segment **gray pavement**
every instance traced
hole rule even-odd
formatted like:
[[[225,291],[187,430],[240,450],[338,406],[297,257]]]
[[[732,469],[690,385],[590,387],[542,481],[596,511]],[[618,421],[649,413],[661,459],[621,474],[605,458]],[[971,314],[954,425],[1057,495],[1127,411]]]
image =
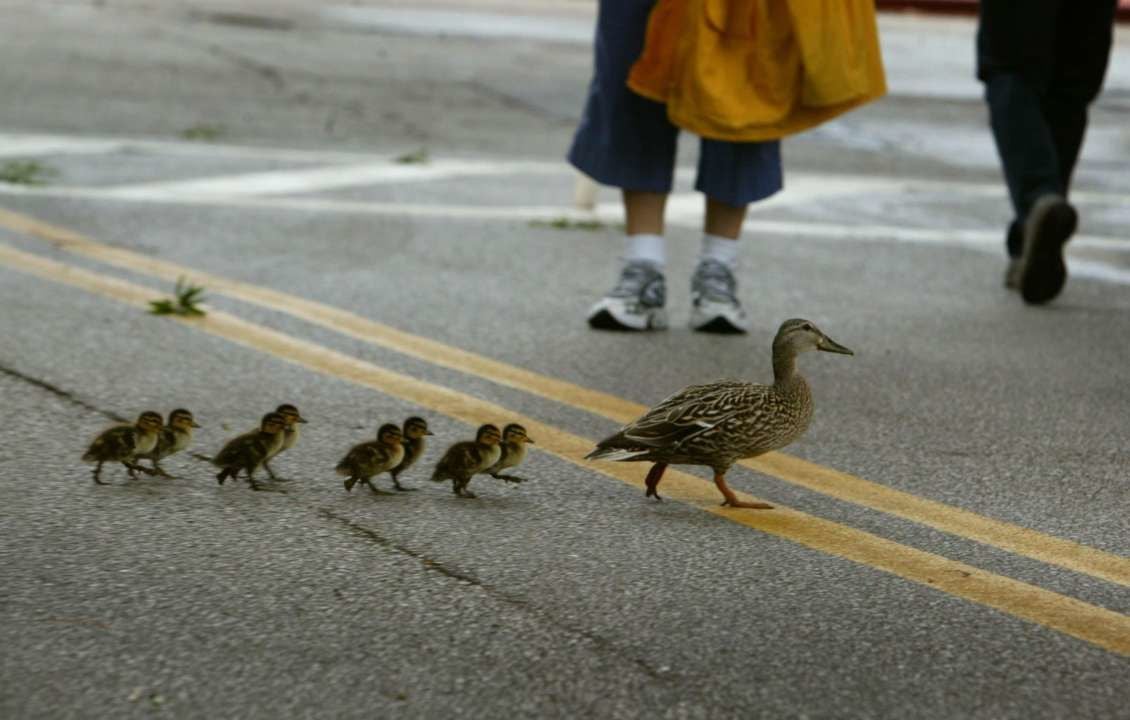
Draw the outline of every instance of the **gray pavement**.
[[[786,144],[788,190],[751,213],[740,293],[755,322],[748,338],[701,337],[684,329],[699,210],[685,170],[672,200],[669,287],[674,329],[648,337],[592,333],[580,318],[613,278],[619,228],[614,192],[603,189],[593,216],[572,208],[573,175],[561,160],[584,94],[590,60],[582,29],[593,14],[588,1],[452,3],[199,2],[5,3],[0,65],[0,119],[0,159],[34,159],[58,171],[43,187],[0,185],[0,206],[132,251],[336,306],[426,338],[644,404],[689,383],[730,376],[767,380],[769,339],[782,318],[808,316],[858,355],[802,358],[818,404],[813,427],[788,453],[886,486],[1127,558],[1130,536],[1129,450],[1130,162],[1124,118],[1130,91],[1130,47],[1122,36],[1077,177],[1083,225],[1071,252],[1072,281],[1056,304],[1033,311],[1001,287],[1000,232],[1008,213],[975,84],[967,79],[972,26],[967,20],[883,17],[892,96]],[[0,264],[0,391],[8,417],[0,432],[0,567],[0,713],[6,717],[599,717],[1118,718],[1130,702],[1127,656],[969,599],[751,529],[685,503],[647,503],[638,490],[543,451],[530,454],[520,487],[475,480],[478,501],[460,501],[424,479],[442,444],[471,434],[473,427],[426,408],[140,312],[134,308]],[[185,454],[165,464],[178,478],[94,485],[78,458],[89,439],[115,417],[186,405],[203,424],[193,450],[206,456],[272,406],[289,400],[312,419],[298,448],[274,464],[290,480],[263,494],[213,483],[208,465]],[[1120,614],[1130,613],[1126,587],[738,468],[730,485],[767,500]],[[594,441],[617,427],[613,420],[356,340],[286,314],[212,293],[210,307],[488,402]],[[438,438],[408,482],[419,492],[379,498],[342,492],[332,464],[381,422],[426,414]],[[0,244],[168,293],[168,282],[70,253],[0,223]],[[592,231],[552,228],[554,218],[601,221]],[[192,129],[213,129],[210,143],[185,138]],[[694,142],[684,142],[682,166],[693,167]],[[427,163],[394,162],[424,148]]]

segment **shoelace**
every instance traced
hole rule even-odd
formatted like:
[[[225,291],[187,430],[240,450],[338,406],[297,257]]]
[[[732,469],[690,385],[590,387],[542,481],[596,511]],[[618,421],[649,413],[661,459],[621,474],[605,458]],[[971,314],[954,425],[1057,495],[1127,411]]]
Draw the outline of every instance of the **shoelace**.
[[[692,287],[692,292],[698,296],[711,301],[722,301],[737,304],[737,300],[735,296],[736,288],[736,281],[729,268],[719,262],[706,260],[701,263],[693,276]]]
[[[629,263],[622,269],[619,279],[609,295],[613,297],[638,297],[653,304],[662,304],[665,289],[662,275],[647,263]],[[646,291],[647,297],[643,297]]]

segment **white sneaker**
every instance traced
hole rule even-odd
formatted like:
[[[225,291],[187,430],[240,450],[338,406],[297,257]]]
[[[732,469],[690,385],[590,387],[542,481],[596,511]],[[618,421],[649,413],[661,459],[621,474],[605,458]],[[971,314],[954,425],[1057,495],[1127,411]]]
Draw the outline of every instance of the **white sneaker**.
[[[658,267],[647,261],[630,261],[623,267],[616,286],[592,307],[587,317],[588,324],[593,328],[608,330],[659,330],[668,328],[665,307],[665,279]]]
[[[723,263],[714,260],[706,259],[700,262],[692,277],[691,287],[692,307],[690,325],[694,331],[726,334],[745,333],[748,327],[748,320],[736,296],[736,281],[730,269]]]

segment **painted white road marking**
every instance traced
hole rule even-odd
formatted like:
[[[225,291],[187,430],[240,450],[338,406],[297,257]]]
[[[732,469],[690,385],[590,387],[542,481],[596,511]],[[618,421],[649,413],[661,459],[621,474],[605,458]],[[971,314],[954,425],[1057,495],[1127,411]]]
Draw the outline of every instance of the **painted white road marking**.
[[[204,206],[362,214],[386,216],[525,222],[561,218],[619,223],[623,217],[619,201],[596,203],[591,211],[571,209],[565,195],[560,205],[474,205],[470,204],[375,202],[310,196],[328,190],[409,182],[424,182],[463,177],[559,176],[567,182],[573,172],[565,162],[482,158],[436,159],[423,164],[399,164],[389,155],[294,150],[128,138],[92,138],[55,135],[0,133],[0,157],[70,154],[189,156],[236,160],[256,159],[304,163],[303,167],[265,172],[236,173],[196,179],[137,183],[105,187],[0,185],[0,195],[62,197]],[[967,247],[998,253],[1001,242],[1000,229],[959,229],[770,219],[758,216],[776,208],[807,205],[830,199],[858,196],[898,198],[916,196],[1005,197],[1002,184],[831,173],[789,172],[787,190],[751,207],[745,228],[753,233],[819,240],[920,243]],[[672,193],[666,206],[669,225],[697,229],[701,225],[702,197],[696,193]],[[1130,285],[1130,270],[1088,258],[1072,258],[1072,274]],[[1130,241],[1124,238],[1081,235],[1072,240],[1071,250],[1130,251]],[[1074,202],[1123,207],[1130,205],[1130,194],[1095,191],[1073,192]],[[686,167],[677,169],[680,182],[693,178],[694,169]]]

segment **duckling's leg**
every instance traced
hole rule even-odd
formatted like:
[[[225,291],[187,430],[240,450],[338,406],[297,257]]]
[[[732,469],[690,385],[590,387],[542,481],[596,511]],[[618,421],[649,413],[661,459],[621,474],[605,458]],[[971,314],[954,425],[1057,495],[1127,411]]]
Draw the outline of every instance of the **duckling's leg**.
[[[714,475],[714,481],[720,492],[724,495],[725,499],[721,506],[726,506],[738,508],[761,509],[773,509],[772,505],[766,503],[756,502],[747,502],[738,500],[736,496],[726,483],[724,477],[725,473],[716,471]]]
[[[645,479],[646,490],[645,497],[649,497],[654,496],[659,502],[663,499],[657,494],[657,487],[667,467],[667,463],[655,463],[649,471]]]
[[[255,491],[259,491],[264,488],[254,479],[254,468],[250,467],[245,468],[247,475],[247,481],[251,489]],[[237,474],[238,476],[238,469]]]
[[[515,483],[521,483],[527,481],[523,477],[516,476],[498,473],[496,474],[492,474],[492,477],[508,482]]]
[[[357,483],[358,479],[354,476],[349,476],[343,483],[344,487],[347,492],[351,492],[353,486]]]
[[[477,498],[476,494],[466,489],[470,481],[470,477],[466,479],[459,479],[454,481],[454,491],[457,496],[465,498]]]
[[[416,488],[405,487],[400,484],[396,475],[390,474],[392,481],[393,481],[395,490],[405,492],[411,491],[415,491],[418,489]]]
[[[393,494],[382,490],[373,485],[371,476],[370,478],[362,478],[361,481],[370,489],[373,494],[380,495],[388,495]]]
[[[218,484],[223,485],[225,481],[232,473],[230,468],[223,468],[216,476]]]
[[[152,462],[152,468],[146,470],[152,475],[158,475],[162,477],[169,478],[174,477],[169,474],[159,465],[158,461],[154,459]]]
[[[277,480],[276,475],[270,467],[268,461],[264,460],[262,466],[265,470],[271,480]]]
[[[94,482],[97,484],[107,485],[108,483],[100,479],[100,475],[103,463],[102,461],[98,461],[92,473]]]

